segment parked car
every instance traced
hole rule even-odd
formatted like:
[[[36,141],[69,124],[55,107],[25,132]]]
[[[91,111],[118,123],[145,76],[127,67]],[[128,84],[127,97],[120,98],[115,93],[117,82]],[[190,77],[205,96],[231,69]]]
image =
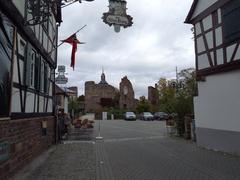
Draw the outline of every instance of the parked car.
[[[140,120],[152,120],[153,121],[154,120],[154,116],[149,112],[144,112],[140,114]]]
[[[163,112],[155,112],[154,115],[154,119],[159,120],[167,120],[169,116],[167,113]]]
[[[136,120],[136,116],[134,112],[127,112],[125,113],[124,114],[124,119],[127,120]]]

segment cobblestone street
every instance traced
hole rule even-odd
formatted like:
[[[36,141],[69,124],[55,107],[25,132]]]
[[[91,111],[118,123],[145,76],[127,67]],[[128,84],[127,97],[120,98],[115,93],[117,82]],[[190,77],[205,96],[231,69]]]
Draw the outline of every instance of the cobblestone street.
[[[105,139],[96,142],[93,138],[97,135],[98,121],[95,124],[95,130],[87,132],[90,138],[86,138],[86,130],[81,139],[81,132],[76,130],[69,136],[69,140],[51,149],[39,165],[31,169],[26,169],[13,179],[19,180],[23,179],[30,180],[46,179],[55,180],[73,179],[84,180],[176,180],[236,180],[240,179],[240,158],[238,157],[212,151],[197,147],[195,143],[177,138],[168,138],[166,134],[164,122],[156,121],[152,122],[138,121],[123,121],[101,121],[101,135]]]

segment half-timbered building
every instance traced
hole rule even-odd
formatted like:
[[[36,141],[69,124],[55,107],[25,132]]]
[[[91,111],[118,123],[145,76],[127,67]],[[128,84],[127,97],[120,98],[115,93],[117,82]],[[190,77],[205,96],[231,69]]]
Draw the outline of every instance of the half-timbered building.
[[[3,179],[49,147],[55,140],[55,123],[53,103],[54,76],[55,72],[57,56],[56,48],[57,44],[58,25],[61,21],[61,9],[59,4],[50,2],[59,2],[61,1],[35,0],[0,0],[0,179]]]
[[[206,147],[232,153],[240,154],[240,145],[239,141],[240,137],[240,94],[239,96],[240,88],[240,25],[239,21],[240,17],[240,0],[194,0],[191,8],[185,22],[194,25],[194,32],[196,59],[196,71],[198,83],[198,95],[194,100],[197,140],[198,144]]]

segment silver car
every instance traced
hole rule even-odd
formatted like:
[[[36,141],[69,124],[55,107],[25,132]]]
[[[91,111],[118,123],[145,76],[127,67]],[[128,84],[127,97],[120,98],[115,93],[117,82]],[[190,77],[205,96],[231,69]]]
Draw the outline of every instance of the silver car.
[[[140,120],[148,120],[153,121],[154,120],[154,116],[149,112],[144,112],[140,114]]]
[[[136,116],[134,112],[126,112],[124,115],[124,119],[127,120],[136,120]]]

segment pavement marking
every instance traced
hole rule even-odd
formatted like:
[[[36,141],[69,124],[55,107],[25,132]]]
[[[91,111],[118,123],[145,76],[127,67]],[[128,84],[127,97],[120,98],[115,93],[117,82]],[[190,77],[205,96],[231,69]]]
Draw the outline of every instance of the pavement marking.
[[[108,126],[111,128],[120,129],[124,129],[126,131],[127,130],[128,131],[132,131],[145,134],[152,135],[157,135],[158,133],[149,132],[145,132],[141,130],[138,130],[127,127],[121,127],[117,126],[117,127],[112,125]]]
[[[116,142],[131,141],[146,140],[161,139],[166,137],[164,136],[151,136],[149,137],[141,137],[127,138],[121,138],[107,139],[103,141],[105,142]]]
[[[74,140],[67,140],[62,142],[64,143],[62,144],[85,144],[83,143],[90,144],[95,144],[95,141],[88,141]]]
[[[97,164],[96,171],[96,180],[113,180],[115,179],[113,174],[111,165],[109,160],[108,157],[107,153],[104,146],[104,142],[97,141],[96,146],[96,166]]]

